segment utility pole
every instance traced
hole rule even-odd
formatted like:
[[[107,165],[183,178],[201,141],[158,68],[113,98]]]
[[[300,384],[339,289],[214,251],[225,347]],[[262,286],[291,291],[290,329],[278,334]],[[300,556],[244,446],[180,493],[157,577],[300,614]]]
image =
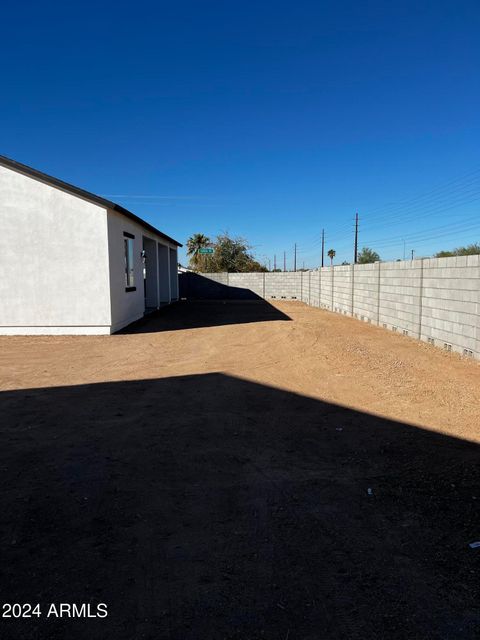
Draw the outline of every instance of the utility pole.
[[[356,213],[355,224],[355,232],[354,253],[354,264],[358,263],[357,262],[358,254],[358,226],[359,218],[358,213]]]
[[[321,263],[321,267],[324,267],[324,257],[325,239],[325,231],[326,230],[322,229],[322,248]]]
[[[283,270],[285,273],[286,271],[286,253],[284,250],[284,258],[283,265],[284,263]]]
[[[274,271],[276,271],[276,255],[274,255]]]
[[[414,255],[415,251],[413,248],[411,251],[411,258],[412,262],[414,259]]]
[[[304,272],[305,268],[305,263],[303,260],[303,267],[302,269]]]
[[[296,272],[296,262],[297,250],[297,246],[295,242],[294,249],[294,272]]]
[[[268,263],[269,267],[268,268],[270,273],[271,269],[271,261],[272,260],[268,259]]]

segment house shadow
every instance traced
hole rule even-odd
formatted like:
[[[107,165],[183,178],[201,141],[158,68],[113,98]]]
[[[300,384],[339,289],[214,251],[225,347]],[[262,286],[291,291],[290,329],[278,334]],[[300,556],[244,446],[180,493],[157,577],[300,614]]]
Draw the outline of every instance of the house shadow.
[[[171,331],[205,327],[275,321],[290,321],[290,317],[263,299],[259,298],[254,300],[212,300],[181,300],[175,304],[164,307],[158,311],[150,314],[119,331],[117,334],[150,333],[164,331]]]
[[[210,278],[194,272],[179,273],[179,285],[180,297],[191,300],[262,300],[262,297],[250,289],[228,285],[214,279],[218,274],[212,273]]]
[[[479,637],[478,551],[467,544],[478,538],[479,446],[420,428],[218,373],[159,379],[1,392],[1,583],[5,602],[41,604],[42,617],[2,619],[1,638],[92,640],[168,639],[172,640],[225,639],[339,639],[432,638],[472,640]],[[84,619],[46,618],[49,603],[89,603],[94,614],[98,603],[107,603],[109,617]]]

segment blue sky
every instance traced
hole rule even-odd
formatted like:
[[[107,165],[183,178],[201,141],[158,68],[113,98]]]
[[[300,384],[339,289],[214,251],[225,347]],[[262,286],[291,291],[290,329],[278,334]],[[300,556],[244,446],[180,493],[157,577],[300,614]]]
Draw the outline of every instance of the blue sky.
[[[438,250],[480,240],[480,43],[480,5],[478,1],[380,2],[262,1],[139,2],[5,3],[0,24],[1,80],[0,121],[0,153],[97,193],[109,196],[183,242],[195,231],[213,236],[222,231],[248,238],[259,259],[281,258],[285,249],[290,266],[295,242],[299,243],[298,266],[318,266],[321,227],[326,229],[326,248],[336,248],[338,262],[352,259],[354,212],[360,214],[360,244],[375,247],[383,259],[402,258],[404,250],[426,256]]]

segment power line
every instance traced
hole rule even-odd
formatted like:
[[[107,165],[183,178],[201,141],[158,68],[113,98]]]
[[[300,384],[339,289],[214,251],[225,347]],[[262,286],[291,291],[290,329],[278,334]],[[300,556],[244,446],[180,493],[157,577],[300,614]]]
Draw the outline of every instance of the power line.
[[[473,175],[478,174],[478,177],[466,181],[469,184],[480,178],[480,168],[477,168],[457,178],[442,182],[432,189],[412,197],[405,198],[396,203],[392,203],[369,210],[367,209],[366,214],[371,215],[378,211],[384,212],[389,211],[391,212],[408,205],[408,204],[422,199],[430,195],[443,191],[452,185],[458,182],[460,187],[465,180],[465,179]],[[448,191],[455,191],[455,186]]]
[[[434,231],[452,228],[461,227],[475,221],[480,225],[478,214],[461,221],[452,222],[445,225],[440,225],[408,234],[400,234],[396,236],[391,235],[387,237],[374,240],[375,239],[367,239],[364,243],[371,244],[380,244],[394,240],[403,239],[407,240],[421,235],[429,234]]]
[[[389,225],[395,221],[400,221],[402,222],[417,219],[420,213],[421,217],[426,217],[438,211],[446,210],[454,206],[474,202],[480,199],[480,194],[480,190],[475,190],[459,195],[455,198],[444,199],[440,201],[433,201],[421,207],[416,205],[409,213],[403,212],[396,215],[387,215],[379,221],[382,222]],[[373,220],[373,226],[383,226],[378,224],[378,220]],[[367,216],[367,225],[369,220]],[[470,196],[479,196],[479,197],[472,197]]]
[[[396,221],[403,222],[428,217],[438,212],[449,210],[457,205],[469,204],[478,201],[478,197],[470,197],[480,195],[480,190],[470,187],[475,184],[480,185],[480,168],[469,172],[457,178],[441,183],[434,188],[422,194],[404,199],[396,203],[368,211],[364,216],[366,223],[365,228],[372,230],[378,228],[389,227]],[[349,224],[343,224],[330,230],[331,234],[337,236],[351,228]],[[302,253],[320,246],[320,238],[300,249]],[[371,215],[376,211],[382,211],[381,215]]]
[[[363,244],[378,244],[378,243],[391,240],[393,235],[389,235],[388,237],[384,238],[383,237],[379,238],[367,237],[368,238],[361,243]],[[460,224],[464,224],[470,221],[473,218],[467,218],[461,221],[456,221],[453,223],[449,223],[455,225]],[[458,203],[442,209],[440,210],[443,212],[459,207]],[[423,233],[427,232],[434,231],[440,227],[437,226],[428,228],[427,230],[422,230],[416,233]],[[339,245],[340,248],[344,248],[348,246],[348,242],[344,241]],[[397,236],[393,236],[394,237],[401,238],[406,237],[406,233],[401,233]],[[382,229],[393,226],[391,225],[382,225],[381,228]],[[471,202],[479,201],[480,197],[470,201]],[[475,215],[473,219],[477,220],[477,215]],[[423,216],[419,215],[416,217],[419,218]],[[448,225],[442,225],[445,226],[450,226]]]
[[[440,182],[425,192],[404,198],[399,201],[380,206],[373,209],[368,209],[362,214],[362,218],[366,224],[367,229],[390,227],[393,222],[397,221],[415,220],[419,217],[426,217],[438,211],[446,211],[456,205],[465,204],[477,201],[479,198],[465,199],[480,194],[480,190],[466,188],[478,183],[480,188],[480,166],[449,180]],[[329,229],[330,237],[336,237],[352,228],[351,223],[344,223]],[[307,244],[300,249],[298,253],[304,253],[320,246],[321,240],[318,238],[312,242]],[[381,215],[374,215],[377,211]]]
[[[480,167],[455,178],[439,183],[431,189],[423,193],[403,199],[398,202],[373,209],[362,215],[363,224],[362,228],[370,234],[362,244],[376,249],[392,247],[399,244],[399,239],[404,245],[404,254],[406,250],[406,243],[425,243],[442,237],[455,236],[475,230],[480,226],[477,215],[441,225],[436,225],[411,233],[406,233],[401,229],[408,223],[422,219],[427,221],[431,218],[438,219],[438,214],[443,214],[461,207],[464,208],[480,200]],[[348,231],[354,231],[354,259],[358,258],[359,227],[358,229],[358,213],[355,218],[355,224],[345,223],[328,230],[331,245],[343,250],[352,244],[345,236]],[[324,265],[325,229],[322,229],[322,233],[310,242],[295,246],[294,267],[296,269],[297,252],[307,259],[317,253],[321,246],[322,256],[321,264]],[[398,227],[399,234],[374,239],[371,233]]]
[[[383,242],[375,242],[361,243],[366,246],[369,245],[376,250],[383,249],[391,249],[405,243],[420,245],[440,238],[449,237],[455,237],[469,232],[478,230],[480,233],[480,221],[477,221],[472,224],[458,223],[459,222],[441,226],[413,234],[404,235],[394,238],[390,237]],[[350,246],[346,244],[340,245],[336,243],[331,243],[338,250],[344,250]],[[315,254],[308,254],[313,256]],[[307,254],[305,257],[308,258]]]
[[[407,238],[406,242],[412,243],[427,242],[444,237],[459,235],[472,231],[480,230],[480,222],[469,226],[456,229],[450,229],[439,233]],[[397,239],[373,246],[376,249],[382,249],[391,247],[399,244],[402,240]]]

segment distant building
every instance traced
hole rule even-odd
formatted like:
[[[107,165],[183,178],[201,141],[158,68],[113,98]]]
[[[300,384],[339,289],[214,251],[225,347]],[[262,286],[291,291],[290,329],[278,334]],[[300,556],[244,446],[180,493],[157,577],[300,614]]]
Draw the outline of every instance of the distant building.
[[[177,249],[181,244],[119,205],[0,155],[0,334],[16,335],[75,334],[110,334],[141,318],[145,313],[178,299]]]

